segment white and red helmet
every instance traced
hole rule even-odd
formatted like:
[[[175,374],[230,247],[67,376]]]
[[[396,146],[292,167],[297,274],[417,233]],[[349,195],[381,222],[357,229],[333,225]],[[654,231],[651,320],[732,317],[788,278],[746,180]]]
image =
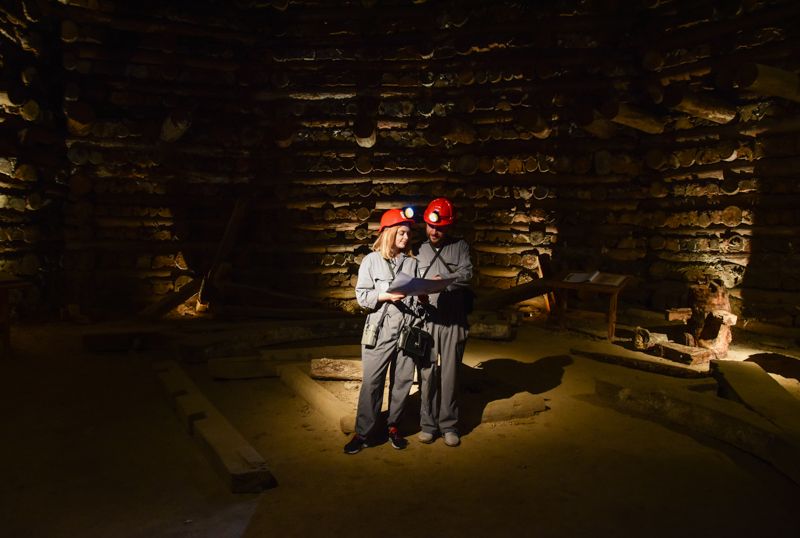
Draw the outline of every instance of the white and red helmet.
[[[454,209],[450,201],[445,198],[439,198],[432,201],[428,206],[424,213],[423,218],[426,223],[436,226],[445,226],[453,223],[455,219]]]

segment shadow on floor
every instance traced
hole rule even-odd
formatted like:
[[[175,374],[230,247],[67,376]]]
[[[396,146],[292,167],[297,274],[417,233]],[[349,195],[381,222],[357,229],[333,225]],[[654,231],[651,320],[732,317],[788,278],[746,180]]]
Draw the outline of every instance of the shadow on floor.
[[[466,435],[480,425],[485,408],[492,402],[510,398],[521,392],[527,392],[534,395],[545,393],[561,384],[565,367],[573,363],[572,358],[568,355],[545,357],[533,363],[528,363],[506,358],[499,358],[482,362],[475,368],[463,366],[460,387],[460,410],[459,431]]]
[[[757,364],[768,373],[780,375],[786,378],[791,378],[800,381],[800,360],[788,356],[775,353],[759,353],[750,356],[745,362],[753,362]]]
[[[569,355],[544,357],[532,364],[506,358],[498,358],[480,363],[475,368],[462,364],[459,399],[459,420],[458,427],[460,436],[467,435],[480,425],[485,408],[492,402],[507,399],[522,392],[527,392],[534,395],[545,393],[560,385],[565,368],[574,362]],[[406,436],[419,433],[420,393],[416,392],[409,396],[406,404],[404,421],[400,428],[401,432]],[[381,424],[385,424],[388,414],[385,410],[380,418]],[[387,440],[382,439],[375,442],[381,444]]]

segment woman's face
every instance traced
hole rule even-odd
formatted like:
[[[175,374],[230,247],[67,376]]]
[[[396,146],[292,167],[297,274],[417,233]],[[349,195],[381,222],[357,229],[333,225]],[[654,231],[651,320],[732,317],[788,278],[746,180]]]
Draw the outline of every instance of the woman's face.
[[[397,229],[394,246],[399,252],[406,248],[407,245],[410,240],[410,227],[406,225],[400,225]]]

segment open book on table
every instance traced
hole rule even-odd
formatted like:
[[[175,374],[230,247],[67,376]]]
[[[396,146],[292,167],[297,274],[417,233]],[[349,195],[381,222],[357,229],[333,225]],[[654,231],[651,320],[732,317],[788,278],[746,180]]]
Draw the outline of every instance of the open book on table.
[[[625,280],[626,276],[622,275],[606,273],[602,273],[598,271],[592,272],[577,272],[569,273],[564,279],[565,282],[578,283],[589,283],[597,285],[610,286],[618,286]]]

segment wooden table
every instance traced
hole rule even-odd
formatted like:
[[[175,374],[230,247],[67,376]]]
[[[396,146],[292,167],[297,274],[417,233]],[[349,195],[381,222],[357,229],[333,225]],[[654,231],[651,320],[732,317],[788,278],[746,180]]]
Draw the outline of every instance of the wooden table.
[[[9,300],[9,290],[13,288],[29,287],[34,285],[31,282],[2,272],[0,272],[0,359],[9,358],[11,349],[10,342],[10,323]]]
[[[582,290],[601,293],[606,293],[610,294],[609,308],[606,318],[608,325],[608,339],[613,341],[615,333],[617,301],[618,295],[630,282],[634,278],[629,275],[620,275],[625,277],[623,281],[617,286],[600,285],[589,282],[565,282],[564,280],[569,274],[577,271],[562,271],[555,275],[549,280],[548,285],[557,290],[558,298],[558,304],[559,326],[561,331],[566,331],[567,300],[568,290]]]

